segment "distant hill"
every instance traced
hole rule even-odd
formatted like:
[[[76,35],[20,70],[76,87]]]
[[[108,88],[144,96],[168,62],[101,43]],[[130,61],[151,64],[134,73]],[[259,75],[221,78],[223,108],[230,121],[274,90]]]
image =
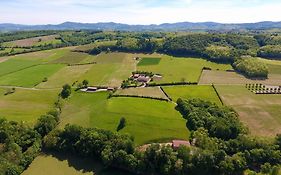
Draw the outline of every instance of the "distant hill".
[[[109,30],[132,31],[175,31],[202,30],[206,31],[207,30],[254,30],[270,29],[277,28],[281,28],[281,22],[263,21],[265,22],[251,23],[245,23],[229,24],[210,22],[202,22],[196,23],[188,22],[170,23],[166,23],[158,25],[131,25],[111,22],[105,23],[86,23],[66,22],[61,24],[55,25],[50,24],[44,25],[26,25],[6,23],[0,24],[0,31],[8,31],[31,30],[78,30],[82,29],[103,30]]]

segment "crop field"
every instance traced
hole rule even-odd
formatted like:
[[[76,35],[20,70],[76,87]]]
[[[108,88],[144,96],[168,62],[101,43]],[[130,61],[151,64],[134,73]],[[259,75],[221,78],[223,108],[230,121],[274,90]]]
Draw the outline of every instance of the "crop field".
[[[210,101],[215,103],[219,105],[222,105],[213,87],[212,86],[204,85],[190,85],[188,86],[175,86],[163,87],[164,90],[174,102],[176,102],[178,98],[183,98],[187,99],[192,98],[199,98],[201,99]]]
[[[243,86],[229,86],[217,85],[216,87],[221,97],[225,104],[234,108],[238,113],[241,120],[249,127],[251,134],[261,136],[275,136],[276,134],[281,132],[281,95],[257,95],[249,91]]]
[[[78,63],[84,60],[88,55],[89,54],[78,52],[69,52],[65,54],[61,57],[60,58],[53,61],[51,62],[54,63],[58,63],[71,64]]]
[[[15,59],[7,59],[7,57],[5,61],[0,63],[0,78],[1,80],[3,76],[7,74],[15,72],[29,67],[40,64],[40,62],[38,61],[25,60]]]
[[[57,90],[46,90],[42,91],[36,90],[31,90],[16,88],[16,89],[15,93],[7,95],[4,95],[8,89],[0,88],[0,117],[4,117],[8,119],[9,120],[22,121],[26,122],[31,123],[33,124],[36,120],[38,118],[42,115],[49,111],[51,109],[52,109],[54,103],[57,98],[58,92]]]
[[[37,174],[44,175],[61,175],[65,174],[70,175],[131,175],[129,174],[120,170],[111,169],[103,167],[100,162],[92,160],[64,154],[43,154],[35,158],[35,159],[30,166],[22,175],[39,175]]]
[[[191,82],[197,82],[200,76],[203,67],[207,67],[211,68],[215,70],[217,69],[224,70],[232,69],[231,65],[227,64],[219,64],[207,61],[202,59],[192,58],[180,58],[163,55],[159,55],[161,56],[161,60],[159,64],[153,65],[148,65],[144,66],[142,65],[138,65],[137,69],[141,71],[146,71],[156,73],[163,75],[162,81],[161,79],[158,83],[176,82],[180,82],[184,81]],[[145,56],[146,60],[154,57],[151,57]]]
[[[275,74],[269,74],[269,78],[265,80],[253,80],[245,78],[243,75],[238,74],[235,72],[218,71],[214,71],[204,70],[202,73],[199,83],[199,84],[204,85],[216,84],[221,85],[242,85],[248,83],[259,83],[271,85],[280,85],[281,83],[281,75]]]
[[[121,85],[122,81],[128,78],[131,74],[131,72],[135,70],[135,60],[133,60],[133,58],[131,54],[119,53],[112,53],[110,54],[101,54],[93,59],[95,60],[92,60],[97,62],[97,64],[93,64],[90,70],[89,70],[81,77],[80,81],[82,81],[85,79],[89,80],[91,86],[92,85],[96,85],[103,86],[101,85],[110,86],[115,86],[117,87]]]
[[[129,95],[140,96],[153,97],[165,99],[168,99],[164,93],[163,93],[159,87],[148,87],[144,88],[133,88],[121,89],[116,91],[115,94],[120,95]]]
[[[45,36],[30,38],[19,40],[14,41],[10,42],[3,43],[3,46],[8,47],[16,47],[14,46],[21,47],[25,47],[36,46],[48,44],[56,44],[61,43],[61,40],[57,39],[58,35],[48,35],[50,36]]]
[[[80,65],[78,66],[66,66],[59,70],[51,76],[49,77],[47,82],[43,82],[36,86],[38,88],[60,88],[65,84],[67,84],[72,85],[72,84],[82,78],[80,77],[82,76],[90,69],[92,65]]]
[[[18,86],[25,87],[33,87],[42,82],[42,81],[45,77],[47,78],[56,72],[60,69],[64,67],[64,65],[56,64],[50,64],[46,65],[39,65],[30,67],[13,73],[0,77],[0,85]]]
[[[159,64],[159,63],[161,60],[161,58],[156,58],[158,57],[154,58],[153,57],[151,58],[143,58],[139,61],[138,66],[144,66],[151,65],[155,65]]]
[[[66,123],[78,124],[87,127],[96,127],[116,131],[120,118],[125,117],[127,122],[126,127],[119,132],[124,133],[129,133],[135,137],[135,142],[137,145],[155,141],[163,141],[173,139],[171,138],[187,139],[189,133],[185,125],[185,121],[182,117],[179,112],[175,110],[175,104],[156,100],[123,97],[121,98],[115,98],[107,99],[108,93],[104,92],[92,93],[88,93],[76,92],[64,106],[62,111],[60,127],[63,127]]]

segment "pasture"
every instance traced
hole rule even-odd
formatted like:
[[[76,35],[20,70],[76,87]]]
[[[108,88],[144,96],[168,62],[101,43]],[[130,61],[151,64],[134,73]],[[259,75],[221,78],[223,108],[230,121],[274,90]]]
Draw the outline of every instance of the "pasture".
[[[183,98],[187,99],[192,98],[199,98],[201,99],[210,101],[215,103],[219,105],[222,105],[213,87],[212,86],[204,85],[189,85],[187,86],[171,86],[163,87],[164,90],[174,102],[176,102],[178,98]]]
[[[168,99],[165,94],[161,91],[160,87],[146,87],[144,88],[132,88],[120,89],[115,92],[116,95],[127,95],[140,96],[153,97],[157,98]]]
[[[81,77],[79,81],[83,81],[85,79],[89,80],[90,84],[90,85],[107,86],[112,86],[117,87],[121,85],[122,81],[128,78],[135,69],[135,60],[133,60],[133,58],[131,54],[121,53],[112,53],[108,54],[101,54],[95,57],[94,57],[93,61],[97,62],[97,64],[93,64],[91,68]]]
[[[159,64],[159,63],[161,60],[161,58],[154,57],[148,58],[144,57],[146,58],[143,58],[139,61],[138,66],[144,66],[151,65],[155,65]]]
[[[47,78],[56,72],[60,69],[64,67],[64,65],[56,64],[46,64],[44,65],[38,65],[27,68],[1,77],[0,80],[0,85],[13,86],[29,87],[33,87],[41,83],[44,78]]]
[[[260,83],[270,85],[280,85],[281,83],[281,75],[275,74],[269,74],[269,75],[268,79],[262,80],[254,80],[246,78],[242,75],[235,72],[218,71],[214,71],[204,70],[202,73],[201,78],[200,76],[199,84],[204,85],[216,84],[219,85],[242,85],[248,83]]]
[[[107,99],[108,95],[108,92],[89,93],[75,92],[65,105],[62,111],[60,127],[62,127],[68,123],[81,125],[87,127],[96,127],[104,129],[108,129],[112,131],[116,131],[120,118],[125,117],[127,122],[126,127],[118,132],[124,133],[128,133],[135,137],[135,144],[139,145],[150,142],[164,141],[176,138],[181,139],[187,139],[189,134],[189,133],[185,125],[185,121],[179,112],[175,110],[175,104],[156,100],[136,98],[129,98],[127,97]]]
[[[257,95],[253,93],[248,90],[243,86],[238,85],[230,86],[217,85],[216,88],[225,104],[229,106],[234,108],[238,113],[241,121],[245,123],[249,127],[251,134],[261,136],[275,136],[276,134],[281,132],[281,95]]]
[[[33,124],[36,120],[38,118],[42,115],[51,110],[59,92],[56,90],[32,90],[17,88],[16,89],[15,93],[7,95],[3,95],[6,93],[7,89],[3,88],[0,88],[0,117],[4,117],[9,120],[20,121],[28,122],[29,123]]]
[[[137,68],[140,71],[146,71],[156,73],[163,75],[163,79],[159,81],[159,83],[180,82],[184,81],[189,82],[197,82],[200,76],[203,67],[208,67],[215,70],[217,69],[224,70],[232,69],[231,65],[229,64],[219,64],[201,59],[195,58],[183,58],[173,57],[165,55],[156,55],[155,53],[155,56],[140,55],[141,56],[149,63],[148,59],[152,59],[156,56],[161,57],[161,61],[157,64],[149,65],[148,64],[144,65],[138,65]]]
[[[70,64],[79,63],[85,59],[87,59],[85,58],[89,55],[88,54],[79,52],[75,52],[71,51],[65,54],[61,57],[60,58],[53,61],[50,63],[57,63]]]
[[[38,88],[61,88],[64,84],[68,84],[71,85],[75,82],[79,80],[81,76],[82,76],[93,66],[91,65],[80,65],[78,66],[66,66],[59,70],[51,76],[49,77],[47,82],[43,82],[36,86]]]
[[[129,173],[123,172],[120,170],[111,169],[103,167],[101,163],[98,161],[93,160],[65,154],[43,154],[35,158],[35,159],[27,170],[24,171],[22,175],[39,175],[37,174],[44,175],[64,175],[62,174],[69,175],[130,175]]]

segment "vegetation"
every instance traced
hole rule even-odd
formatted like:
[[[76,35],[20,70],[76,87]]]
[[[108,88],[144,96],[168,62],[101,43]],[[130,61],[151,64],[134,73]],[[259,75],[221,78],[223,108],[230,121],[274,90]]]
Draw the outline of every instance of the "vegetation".
[[[253,78],[267,78],[268,76],[268,68],[266,64],[262,62],[255,58],[243,58],[245,59],[240,59],[236,61],[235,61],[234,65],[233,65],[236,70],[244,74],[248,77]]]
[[[61,90],[60,96],[65,99],[66,98],[68,98],[71,94],[71,86],[67,84],[66,83],[63,87],[62,92]]]

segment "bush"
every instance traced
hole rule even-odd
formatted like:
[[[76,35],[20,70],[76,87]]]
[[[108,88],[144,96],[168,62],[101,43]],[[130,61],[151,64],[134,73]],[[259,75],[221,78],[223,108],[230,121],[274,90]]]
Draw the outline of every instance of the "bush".
[[[63,99],[64,97],[64,99],[69,97],[71,94],[71,86],[67,84],[66,83],[63,87],[63,88],[60,94]]]
[[[262,62],[255,58],[244,58],[236,60],[233,66],[237,71],[242,73],[246,75],[247,77],[254,78],[267,78],[268,76],[268,68],[266,64]]]
[[[50,115],[42,115],[38,120],[34,128],[41,136],[45,136],[46,135],[56,127],[58,123],[57,119],[54,116]]]
[[[123,117],[122,117],[119,122],[119,124],[117,128],[117,131],[119,131],[125,127],[126,125],[126,119]]]

